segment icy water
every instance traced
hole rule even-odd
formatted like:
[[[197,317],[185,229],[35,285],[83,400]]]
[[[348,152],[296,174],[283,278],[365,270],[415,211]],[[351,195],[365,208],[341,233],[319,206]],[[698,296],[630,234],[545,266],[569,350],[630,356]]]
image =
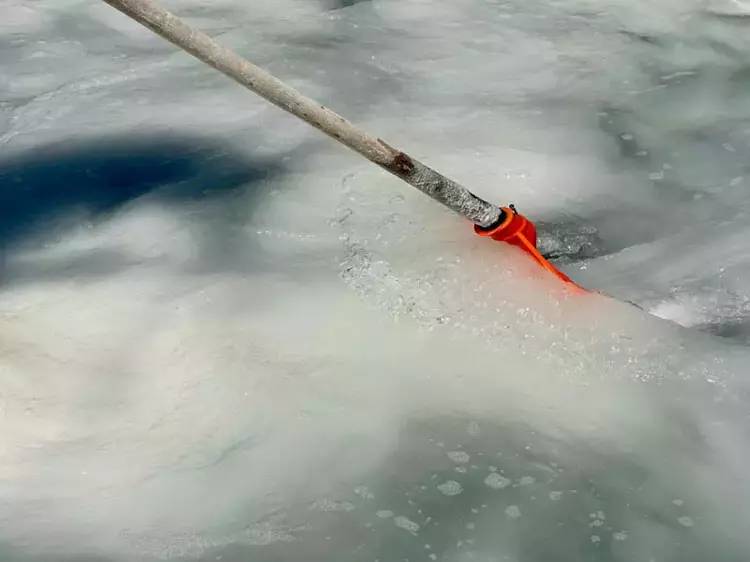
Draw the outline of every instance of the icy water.
[[[382,0],[168,1],[167,7],[322,102],[498,203],[513,203],[540,223],[543,247],[573,278],[603,294],[573,295],[512,249],[477,238],[462,220],[141,29],[101,2],[72,0],[0,1],[0,562],[232,561],[379,562],[730,562],[750,560],[748,372],[750,333],[750,5],[743,1],[598,1]]]

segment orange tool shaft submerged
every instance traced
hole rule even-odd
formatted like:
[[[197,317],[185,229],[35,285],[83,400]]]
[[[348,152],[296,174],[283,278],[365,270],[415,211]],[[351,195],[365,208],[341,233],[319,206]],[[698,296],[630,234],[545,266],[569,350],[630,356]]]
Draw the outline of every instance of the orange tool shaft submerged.
[[[262,69],[217,43],[207,35],[191,27],[151,0],[103,0],[118,10],[277,106],[303,120],[448,207],[472,221],[478,234],[520,247],[544,268],[566,283],[576,286],[570,279],[551,265],[536,249],[536,232],[533,224],[510,208],[500,208],[478,197],[464,187],[378,138],[364,132],[336,113],[305,96]]]

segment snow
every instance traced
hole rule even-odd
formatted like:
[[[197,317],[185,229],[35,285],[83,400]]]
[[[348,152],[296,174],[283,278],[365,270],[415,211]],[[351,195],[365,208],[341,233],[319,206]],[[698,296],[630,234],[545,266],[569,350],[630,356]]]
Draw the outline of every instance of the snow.
[[[164,1],[177,13],[316,99],[495,202],[514,204],[539,223],[543,244],[573,278],[605,295],[572,295],[515,250],[477,238],[461,219],[181,53],[95,0],[0,0],[0,559],[8,562],[255,559],[324,561],[425,559],[425,542],[439,560],[576,560],[607,555],[612,560],[739,560],[748,552],[748,396],[750,269],[747,179],[750,36],[742,25],[746,2],[682,0],[632,1],[364,0]]]

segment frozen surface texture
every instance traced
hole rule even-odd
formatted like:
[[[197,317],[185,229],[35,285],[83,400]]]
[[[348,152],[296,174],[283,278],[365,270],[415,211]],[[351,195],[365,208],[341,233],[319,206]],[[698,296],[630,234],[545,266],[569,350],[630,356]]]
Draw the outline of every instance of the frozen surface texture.
[[[0,560],[10,562],[248,561],[723,562],[747,560],[750,500],[747,385],[750,333],[750,39],[747,1],[256,0],[168,1],[168,7],[306,93],[495,202],[512,203],[540,222],[544,249],[581,283],[617,297],[571,295],[514,249],[477,238],[462,220],[183,54],[100,2],[76,0],[0,0]]]

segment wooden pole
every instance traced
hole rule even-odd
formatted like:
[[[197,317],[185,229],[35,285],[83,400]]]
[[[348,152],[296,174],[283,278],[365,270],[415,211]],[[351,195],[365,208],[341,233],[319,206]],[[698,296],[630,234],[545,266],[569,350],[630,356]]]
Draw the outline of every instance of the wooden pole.
[[[336,113],[301,94],[272,75],[219,44],[204,33],[189,26],[177,17],[150,0],[103,0],[115,8],[272,103],[303,120],[360,154],[481,227],[489,227],[500,220],[502,213],[498,207],[474,195],[467,189],[378,138],[370,136]]]

